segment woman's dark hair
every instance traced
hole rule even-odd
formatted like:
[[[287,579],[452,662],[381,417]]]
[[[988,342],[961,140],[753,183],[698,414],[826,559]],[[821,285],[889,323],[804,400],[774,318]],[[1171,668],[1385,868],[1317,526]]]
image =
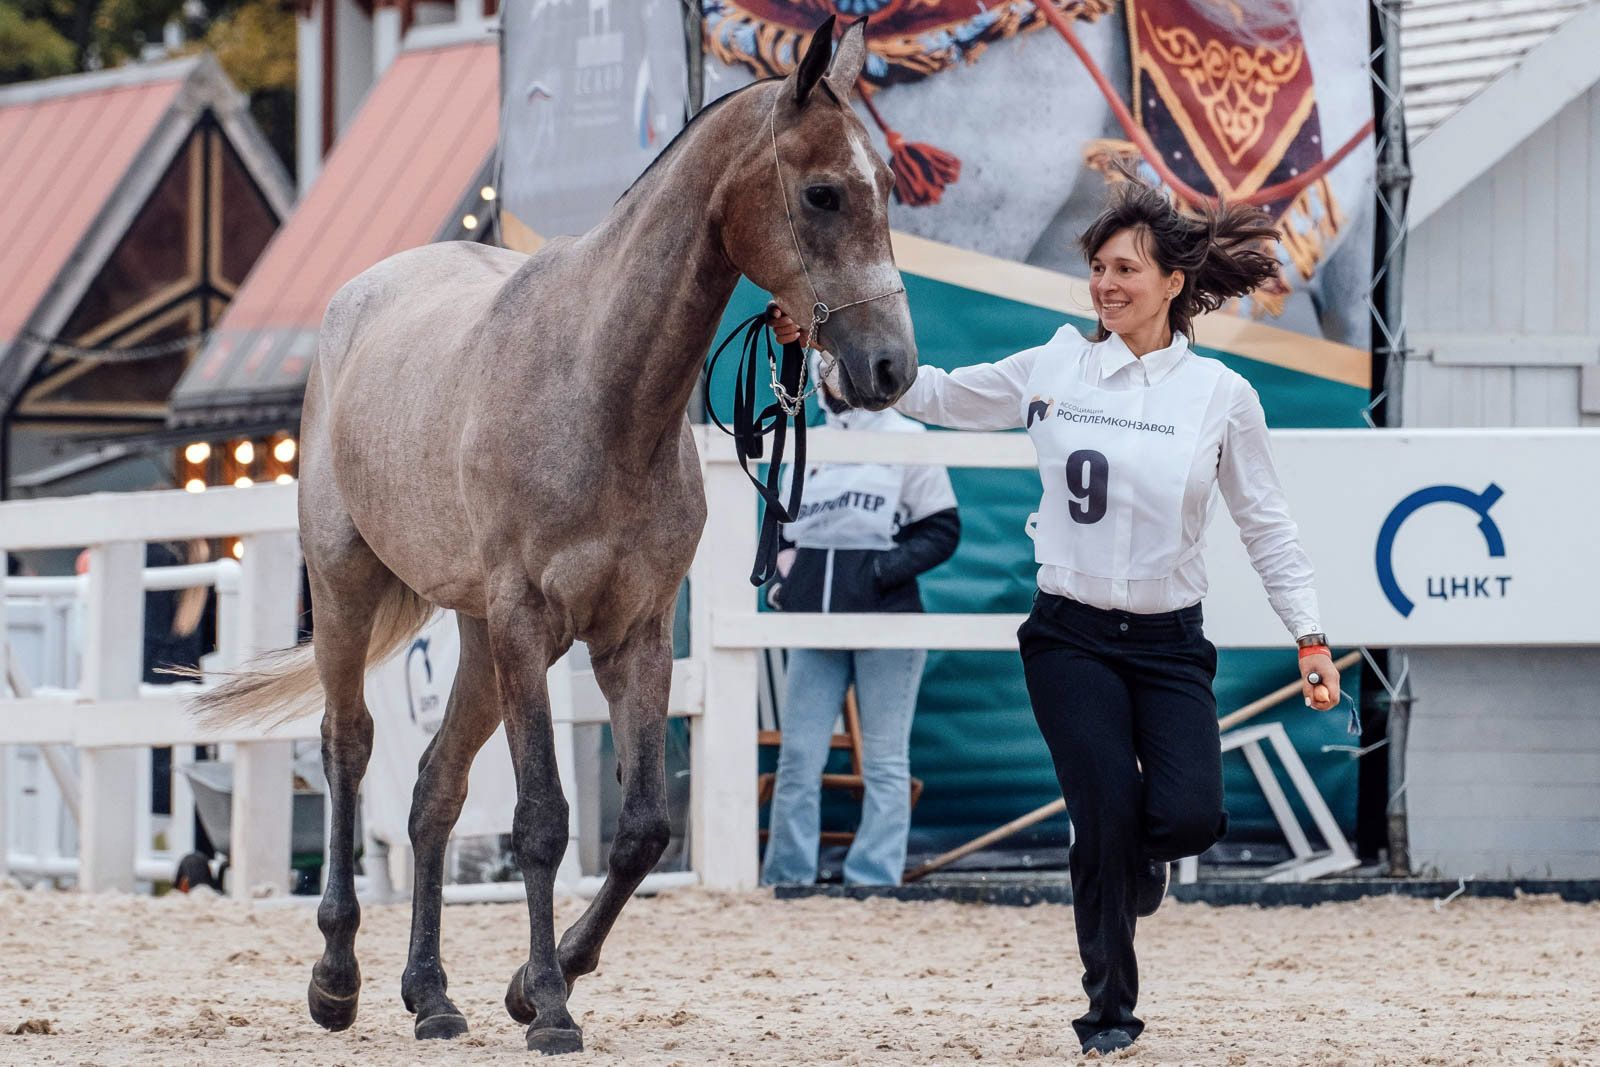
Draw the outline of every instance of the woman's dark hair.
[[[1279,262],[1263,249],[1279,236],[1267,213],[1258,207],[1239,204],[1221,204],[1188,212],[1180,211],[1165,193],[1127,174],[1113,189],[1108,205],[1083,233],[1078,241],[1086,260],[1090,260],[1113,235],[1125,229],[1132,230],[1147,254],[1163,272],[1184,271],[1184,284],[1169,306],[1169,328],[1192,338],[1191,320],[1201,312],[1215,310],[1230,298],[1245,296],[1279,274]],[[1098,322],[1095,340],[1104,340],[1109,332]]]

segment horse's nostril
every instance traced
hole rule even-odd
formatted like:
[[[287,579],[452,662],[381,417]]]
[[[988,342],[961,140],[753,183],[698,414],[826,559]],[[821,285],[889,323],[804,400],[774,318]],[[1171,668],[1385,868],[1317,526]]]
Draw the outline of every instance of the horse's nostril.
[[[887,395],[896,391],[899,385],[898,379],[894,369],[893,362],[888,356],[877,360],[874,365],[875,383],[882,394]]]

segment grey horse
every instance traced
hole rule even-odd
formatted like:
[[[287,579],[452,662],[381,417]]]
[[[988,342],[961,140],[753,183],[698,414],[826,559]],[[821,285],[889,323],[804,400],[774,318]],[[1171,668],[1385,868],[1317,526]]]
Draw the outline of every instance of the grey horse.
[[[697,116],[589,234],[552,240],[533,256],[466,243],[433,244],[386,259],[345,285],[329,303],[305,400],[298,519],[316,616],[314,645],[267,654],[202,698],[202,712],[214,721],[279,721],[311,710],[324,693],[323,756],[333,810],[328,886],[317,915],[326,945],[308,986],[312,1019],[333,1031],[353,1024],[361,980],[353,945],[361,914],[353,885],[354,815],[374,730],[362,693],[365,669],[408,642],[437,606],[458,613],[462,657],[444,722],[421,760],[409,825],[416,859],[413,925],[401,992],[419,1038],[461,1036],[468,1023],[448,997],[440,954],[441,882],[446,841],[463,805],[472,758],[503,720],[519,787],[512,832],[530,909],[529,958],[513,976],[504,1003],[540,1053],[581,1051],[583,1038],[566,1005],[573,981],[596,968],[605,936],[669,839],[663,766],[674,605],[706,519],[699,460],[685,412],[698,371],[741,273],[791,308],[836,307],[826,329],[851,402],[879,410],[896,400],[917,373],[911,320],[890,247],[886,205],[892,178],[848,102],[865,55],[861,22],[849,27],[833,52],[833,19],[817,30],[796,73],[733,93]],[[568,805],[558,776],[546,671],[577,639],[587,642],[611,714],[624,799],[603,889],[557,944],[553,926],[553,880],[568,839]]]

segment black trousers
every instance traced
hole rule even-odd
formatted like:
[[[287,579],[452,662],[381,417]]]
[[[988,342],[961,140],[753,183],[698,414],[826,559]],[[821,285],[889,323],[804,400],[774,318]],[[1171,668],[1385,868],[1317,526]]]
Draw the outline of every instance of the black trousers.
[[[1145,1025],[1133,1014],[1139,992],[1134,948],[1136,876],[1143,860],[1170,861],[1205,851],[1223,835],[1228,820],[1223,808],[1220,743],[1213,686],[1217,650],[1203,635],[1200,606],[1154,615],[1107,611],[1041,592],[1018,635],[1031,706],[1054,763],[1075,834],[1070,860],[1076,928],[1090,1010],[1073,1024],[1081,1041],[1106,1029],[1120,1028],[1137,1038]]]

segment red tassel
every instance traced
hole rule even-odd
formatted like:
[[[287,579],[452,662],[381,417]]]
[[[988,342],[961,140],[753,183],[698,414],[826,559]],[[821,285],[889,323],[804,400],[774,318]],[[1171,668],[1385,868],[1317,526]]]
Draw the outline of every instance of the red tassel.
[[[890,167],[895,178],[894,193],[896,200],[909,206],[923,206],[940,203],[945,187],[959,180],[961,165],[959,158],[932,145],[906,141],[903,135],[888,126],[874,104],[871,93],[864,91],[859,95],[866,109],[883,134],[891,151]]]
[[[894,195],[899,202],[912,206],[922,206],[939,203],[945,187],[959,180],[961,165],[959,158],[934,146],[923,143],[907,142],[898,132],[890,131],[885,135],[891,150],[890,166],[895,178]]]

